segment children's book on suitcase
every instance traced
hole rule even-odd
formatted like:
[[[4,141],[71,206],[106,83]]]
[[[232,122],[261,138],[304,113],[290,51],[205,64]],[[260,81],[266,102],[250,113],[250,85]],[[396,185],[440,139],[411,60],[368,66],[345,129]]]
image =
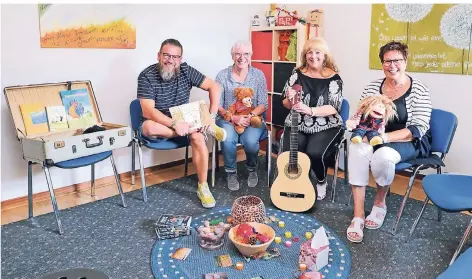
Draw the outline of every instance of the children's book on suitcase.
[[[21,141],[24,160],[51,165],[60,162],[129,146],[133,136],[130,126],[103,122],[92,85],[90,81],[65,81],[67,82],[10,86],[3,89],[14,122],[16,137]]]

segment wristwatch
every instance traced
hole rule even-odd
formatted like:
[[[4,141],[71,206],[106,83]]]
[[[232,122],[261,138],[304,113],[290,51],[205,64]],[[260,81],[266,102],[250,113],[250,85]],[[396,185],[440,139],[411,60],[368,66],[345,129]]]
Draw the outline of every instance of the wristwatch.
[[[210,114],[212,118],[212,119],[216,119],[217,115],[217,113],[210,113]]]

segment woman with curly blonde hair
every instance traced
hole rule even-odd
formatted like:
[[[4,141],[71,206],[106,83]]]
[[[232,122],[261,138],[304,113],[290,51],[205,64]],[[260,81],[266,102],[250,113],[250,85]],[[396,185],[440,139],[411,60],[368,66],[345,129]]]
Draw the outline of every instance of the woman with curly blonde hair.
[[[306,42],[301,53],[301,65],[293,71],[283,90],[283,106],[299,113],[298,124],[298,150],[308,155],[311,162],[311,167],[317,179],[316,191],[318,200],[323,200],[326,196],[327,158],[334,158],[334,144],[340,140],[344,133],[343,122],[340,114],[343,97],[343,82],[338,73],[338,69],[325,40],[321,38],[314,38]],[[290,142],[290,129],[292,125],[292,113],[286,117],[282,147],[283,151],[289,150]],[[297,93],[293,88],[297,88],[300,95],[300,102],[293,103],[294,97]]]

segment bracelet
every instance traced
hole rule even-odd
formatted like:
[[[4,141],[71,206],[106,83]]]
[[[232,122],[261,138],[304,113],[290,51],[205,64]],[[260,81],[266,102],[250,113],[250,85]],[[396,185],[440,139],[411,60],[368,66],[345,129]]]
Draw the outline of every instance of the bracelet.
[[[316,107],[311,107],[311,108],[312,115],[310,116],[315,116],[315,111]]]
[[[170,128],[173,129],[175,128],[177,121],[178,120],[172,120],[172,122]]]
[[[216,119],[217,115],[217,113],[210,113],[210,114],[212,118],[212,119]]]

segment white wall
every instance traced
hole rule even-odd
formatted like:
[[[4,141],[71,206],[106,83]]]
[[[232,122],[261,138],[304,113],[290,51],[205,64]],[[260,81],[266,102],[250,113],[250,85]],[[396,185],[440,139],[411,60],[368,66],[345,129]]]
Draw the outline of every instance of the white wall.
[[[147,5],[125,5],[137,29],[137,49],[41,49],[37,5],[2,5],[1,14],[2,41],[1,54],[1,87],[16,85],[86,79],[91,80],[104,122],[130,124],[129,115],[129,104],[136,96],[137,77],[142,69],[156,62],[156,55],[162,41],[170,37],[180,40],[184,49],[184,60],[212,78],[223,68],[231,64],[230,49],[235,40],[248,39],[250,19],[254,11],[264,9],[267,5],[167,5],[163,4]],[[9,110],[2,95],[1,101],[2,133],[1,153],[2,173],[1,201],[27,195],[27,175],[26,162],[22,158],[21,144],[16,140],[16,134]],[[64,170],[53,168],[51,172],[54,187],[58,188],[90,180],[90,167],[72,170]],[[184,158],[184,150],[169,152],[154,152],[144,149],[145,167]],[[114,151],[118,172],[122,173],[131,170],[131,148],[126,148]],[[34,193],[47,191],[47,184],[40,166],[34,166]],[[113,175],[109,160],[96,164],[96,178]],[[208,99],[206,92],[195,88],[192,92],[191,99]]]
[[[248,39],[249,18],[256,13],[262,15],[269,5],[127,5],[137,26],[137,48],[133,50],[57,49],[40,49],[39,43],[38,19],[36,5],[2,5],[2,87],[13,85],[83,79],[90,79],[93,84],[102,115],[106,121],[129,124],[128,104],[136,96],[136,77],[143,68],[154,62],[157,50],[161,41],[169,37],[175,37],[183,43],[185,60],[209,76],[214,78],[218,71],[230,63],[229,48],[236,39]],[[325,35],[340,69],[345,85],[344,95],[352,105],[356,103],[365,84],[374,79],[382,76],[381,71],[368,69],[371,5],[366,4],[352,5],[314,5],[288,5],[289,10],[297,10],[298,14],[305,15],[310,8],[325,8]],[[468,158],[472,157],[472,150],[466,146],[471,134],[470,112],[472,77],[456,75],[411,73],[429,86],[434,107],[452,111],[460,119],[454,142],[446,161],[446,171],[472,174],[467,166]],[[2,201],[27,194],[26,164],[21,155],[21,147],[15,138],[13,125],[9,111],[2,96]],[[89,168],[73,170],[52,170],[54,186],[57,188],[88,180]],[[144,151],[145,166],[183,159],[183,150],[176,159],[174,153]],[[119,173],[130,171],[130,149],[114,151]],[[47,186],[42,171],[36,166],[34,170],[34,192],[47,191]],[[109,163],[103,162],[97,166],[96,177],[113,175]],[[191,99],[200,98],[201,90],[194,89]]]

